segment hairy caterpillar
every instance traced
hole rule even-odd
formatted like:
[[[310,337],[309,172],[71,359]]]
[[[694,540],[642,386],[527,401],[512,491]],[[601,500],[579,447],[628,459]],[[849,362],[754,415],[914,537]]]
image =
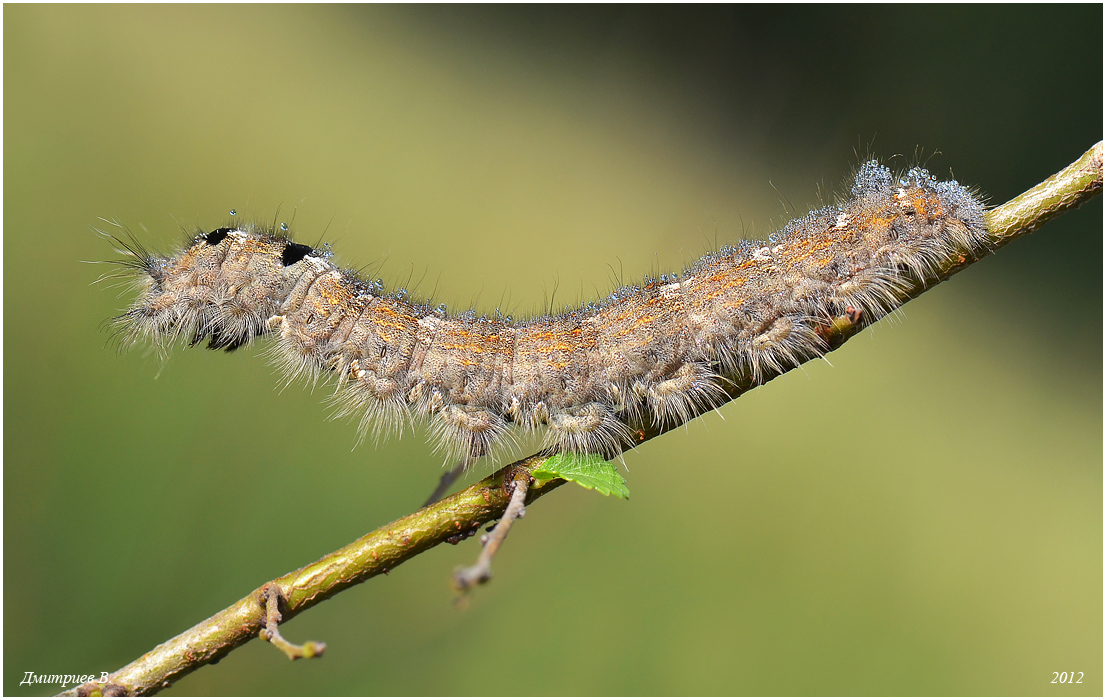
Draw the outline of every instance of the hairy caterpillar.
[[[361,432],[398,433],[417,416],[429,419],[440,447],[470,463],[509,437],[511,423],[529,431],[546,428],[546,445],[557,450],[612,455],[631,443],[636,425],[684,423],[702,410],[728,402],[727,379],[742,371],[758,382],[828,351],[817,330],[842,314],[876,320],[898,306],[898,294],[916,281],[932,280],[938,261],[952,252],[980,251],[985,235],[982,204],[959,182],[939,182],[919,167],[896,179],[888,169],[871,160],[860,167],[847,200],[793,220],[766,242],[743,242],[704,256],[680,274],[665,275],[614,291],[607,300],[525,320],[448,313],[430,303],[412,303],[404,291],[392,292],[332,263],[329,254],[295,242],[273,228],[235,225],[198,235],[187,249],[169,258],[151,254],[135,240],[122,241],[125,265],[141,272],[145,288],[135,303],[113,322],[127,343],[147,340],[161,347],[180,339],[231,351],[267,333],[276,336],[275,351],[288,375],[315,378],[325,371],[333,374],[340,413],[360,416]]]

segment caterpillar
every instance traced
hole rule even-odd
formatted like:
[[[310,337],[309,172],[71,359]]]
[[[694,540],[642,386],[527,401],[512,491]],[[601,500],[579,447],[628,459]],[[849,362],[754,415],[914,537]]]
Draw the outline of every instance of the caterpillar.
[[[335,265],[329,252],[296,242],[276,226],[232,225],[196,235],[185,249],[170,257],[153,254],[134,238],[119,239],[122,265],[138,273],[142,288],[137,300],[112,323],[126,345],[143,341],[164,349],[180,339],[230,352],[268,334],[275,337],[273,352],[289,378],[332,376],[338,413],[358,417],[361,434],[395,435],[417,419],[429,420],[436,442],[449,455],[470,463],[513,437],[512,425],[527,431],[543,430],[547,449],[612,456],[631,444],[635,425],[678,425],[729,400],[728,382],[740,373],[758,383],[830,350],[818,331],[842,314],[872,322],[897,308],[902,291],[934,280],[939,262],[953,252],[981,252],[986,232],[981,201],[957,181],[939,181],[918,167],[898,176],[874,160],[860,166],[847,198],[791,221],[765,241],[744,241],[707,254],[677,274],[663,274],[614,290],[607,299],[521,320],[469,311],[452,315],[430,301],[417,303],[403,290],[387,291],[382,284]]]

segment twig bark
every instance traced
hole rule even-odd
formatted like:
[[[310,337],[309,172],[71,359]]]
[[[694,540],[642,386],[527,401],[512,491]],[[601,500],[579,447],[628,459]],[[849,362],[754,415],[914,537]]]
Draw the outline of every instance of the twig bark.
[[[281,616],[285,621],[343,590],[392,569],[416,555],[446,541],[455,542],[475,534],[484,523],[504,517],[514,494],[520,494],[518,509],[565,483],[562,479],[530,485],[530,473],[549,457],[540,453],[507,466],[474,485],[377,530],[307,566],[261,586],[240,601],[159,646],[109,676],[105,683],[93,682],[63,692],[65,696],[121,694],[140,695],[153,694],[203,665],[214,662],[263,632],[272,642],[281,637],[274,633]],[[1077,207],[1101,193],[1103,182],[1103,147],[1101,141],[1070,166],[1025,193],[987,213],[990,250],[994,250],[1034,230],[1061,213]],[[830,347],[835,349],[872,320],[848,312],[820,330]],[[942,266],[937,280],[944,280],[979,259],[960,255],[950,257]],[[672,426],[645,426],[636,432],[633,447],[666,431]],[[735,398],[752,386],[752,377],[731,377],[730,398]],[[934,284],[932,280],[925,284],[920,282],[902,295],[903,303],[919,295]],[[285,642],[292,651],[306,649]]]

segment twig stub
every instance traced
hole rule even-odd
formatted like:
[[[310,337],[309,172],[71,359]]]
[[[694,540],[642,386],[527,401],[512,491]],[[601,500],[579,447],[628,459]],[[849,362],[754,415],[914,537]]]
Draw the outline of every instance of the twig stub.
[[[278,626],[282,619],[280,608],[283,597],[278,585],[269,584],[262,588],[261,603],[265,611],[265,619],[264,626],[258,634],[261,639],[269,642],[282,651],[291,660],[302,658],[311,658],[322,655],[326,649],[326,644],[322,642],[308,641],[301,645],[294,644],[286,640],[279,632]]]
[[[508,472],[511,479],[508,483],[514,485],[511,497],[503,516],[483,542],[484,546],[475,564],[469,567],[457,570],[454,574],[454,587],[464,594],[476,585],[486,583],[492,577],[491,561],[507,535],[514,521],[525,513],[525,504],[530,478],[529,471],[524,469]]]

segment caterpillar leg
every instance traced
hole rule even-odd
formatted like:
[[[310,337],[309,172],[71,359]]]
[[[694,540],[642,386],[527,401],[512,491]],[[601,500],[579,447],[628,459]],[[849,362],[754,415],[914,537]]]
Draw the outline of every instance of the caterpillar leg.
[[[438,484],[427,500],[422,504],[423,509],[439,500],[445,495],[456,480],[466,470],[470,463],[469,459],[461,459],[459,463],[442,475]]]

